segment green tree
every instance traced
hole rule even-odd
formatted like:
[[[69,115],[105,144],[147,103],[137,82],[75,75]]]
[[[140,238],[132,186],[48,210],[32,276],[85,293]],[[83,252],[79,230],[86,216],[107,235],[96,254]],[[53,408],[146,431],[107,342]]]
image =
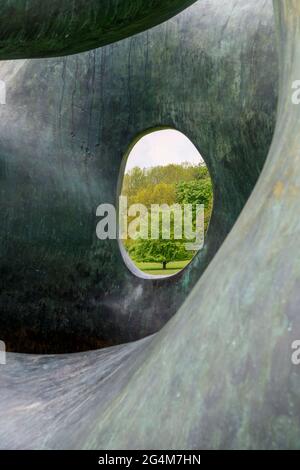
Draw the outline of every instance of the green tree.
[[[153,262],[162,263],[163,269],[167,269],[167,264],[172,261],[187,260],[191,259],[192,254],[186,250],[183,244],[177,241],[171,240],[165,240],[161,239],[155,240],[147,239],[149,240],[138,239],[135,244],[131,248],[129,253],[134,260],[138,262]]]
[[[212,211],[213,201],[213,193],[211,179],[207,168],[204,163],[197,165],[186,164],[172,164],[165,166],[160,166],[144,169],[136,167],[126,174],[124,178],[122,194],[128,197],[128,205],[135,204],[143,204],[149,209],[152,204],[167,204],[171,206],[176,203],[182,204],[192,204],[196,211],[196,204],[203,204],[205,208],[205,231],[207,230]],[[167,240],[163,239],[160,230],[160,237],[157,241],[149,236],[148,240],[139,239],[135,240],[129,239],[124,241],[124,245],[133,260],[137,262],[161,262],[165,270],[168,263],[172,261],[190,260],[196,252],[187,251],[185,247],[186,240],[175,240],[171,229],[171,237]],[[149,228],[151,225],[151,221],[149,217]],[[194,230],[196,219],[194,216]]]
[[[160,210],[158,223],[159,227],[159,235],[158,239],[151,239],[151,218],[149,214],[149,228],[148,239],[144,239],[140,238],[137,240],[130,246],[129,251],[130,256],[137,262],[153,262],[162,263],[163,269],[166,269],[168,263],[172,261],[182,261],[191,259],[194,253],[185,249],[185,245],[187,241],[183,238],[179,240],[175,239],[174,230],[174,213],[170,212],[170,233],[168,233],[168,239],[163,238],[165,234],[162,225],[162,213]]]
[[[148,187],[150,193],[156,185],[160,184],[175,185],[184,181],[190,181],[204,177],[209,176],[206,167],[203,163],[199,165],[194,165],[187,163],[181,164],[171,164],[164,166],[158,166],[144,169],[139,167],[135,167],[125,174],[123,182],[122,194],[130,200],[134,197],[136,197],[138,192]],[[161,203],[166,202],[161,199]]]
[[[195,179],[199,173],[199,169],[201,165],[193,165],[189,163],[183,163],[181,164],[171,164],[164,166],[158,166],[150,168],[146,170],[147,184],[152,186],[161,183],[168,183],[172,182],[174,184],[178,183],[181,181],[189,181]]]
[[[129,198],[133,197],[136,193],[147,185],[147,179],[146,170],[143,169],[139,167],[134,167],[134,168],[127,173],[126,173],[124,177],[123,184],[122,194],[128,197]]]
[[[204,227],[206,232],[207,230],[211,215],[213,204],[213,191],[212,184],[207,168],[202,168],[199,176],[198,174],[198,179],[186,182],[180,182],[176,187],[176,201],[180,204],[192,204],[195,209],[197,204],[204,204]]]
[[[153,186],[148,186],[145,188],[138,191],[135,196],[131,198],[130,203],[136,203],[143,204],[147,207],[149,207],[153,204],[162,204],[162,203],[170,205],[174,204],[176,199],[176,193],[175,184],[159,183]]]

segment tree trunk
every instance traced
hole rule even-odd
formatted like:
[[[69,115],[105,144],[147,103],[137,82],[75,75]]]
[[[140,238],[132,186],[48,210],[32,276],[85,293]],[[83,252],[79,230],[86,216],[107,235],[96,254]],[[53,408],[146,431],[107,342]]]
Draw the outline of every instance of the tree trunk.
[[[165,271],[167,264],[167,263],[165,260],[163,263],[163,268]]]

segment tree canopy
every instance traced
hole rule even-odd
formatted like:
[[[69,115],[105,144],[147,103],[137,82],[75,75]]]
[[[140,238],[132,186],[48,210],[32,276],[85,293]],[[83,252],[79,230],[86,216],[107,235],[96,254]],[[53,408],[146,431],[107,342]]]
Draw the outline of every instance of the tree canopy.
[[[206,232],[209,222],[213,204],[213,192],[211,180],[207,167],[202,163],[198,165],[185,164],[172,164],[164,166],[158,166],[144,169],[135,167],[125,174],[124,178],[122,195],[128,197],[128,205],[135,204],[143,204],[149,209],[154,204],[166,204],[170,206],[174,204],[191,204],[195,210],[197,204],[204,204],[205,221],[204,226]],[[193,258],[194,252],[186,250],[184,239],[178,240],[174,238],[174,229],[171,227],[170,239],[164,239],[161,232],[158,239],[150,239],[125,240],[124,245],[132,259],[136,262],[153,262],[162,263],[164,270],[170,261],[187,260]],[[149,220],[149,227],[151,224],[151,220]]]

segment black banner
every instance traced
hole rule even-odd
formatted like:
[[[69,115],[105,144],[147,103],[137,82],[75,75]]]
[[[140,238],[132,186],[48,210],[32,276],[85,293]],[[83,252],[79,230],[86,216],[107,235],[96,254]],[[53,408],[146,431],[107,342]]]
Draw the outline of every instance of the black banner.
[[[298,452],[285,451],[281,452],[277,451],[252,451],[248,452],[240,451],[0,451],[0,468],[6,468],[3,466],[44,465],[48,467],[60,465],[72,466],[76,466],[80,465],[95,468],[100,468],[104,466],[116,466],[120,468],[135,468],[142,465],[146,466],[161,466],[172,465],[197,466],[201,465],[205,467],[212,465],[232,465],[236,463],[239,465],[244,464],[258,464],[263,462],[281,464],[285,465],[289,462],[297,462]]]

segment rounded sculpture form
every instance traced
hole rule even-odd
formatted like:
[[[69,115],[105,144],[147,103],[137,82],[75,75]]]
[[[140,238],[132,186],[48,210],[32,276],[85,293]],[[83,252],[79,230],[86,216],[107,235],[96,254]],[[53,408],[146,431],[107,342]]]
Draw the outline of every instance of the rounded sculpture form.
[[[273,123],[264,117],[276,104],[270,85],[276,83],[277,72],[271,68],[266,75],[256,75],[266,86],[261,94],[270,96],[270,101],[261,99],[259,108],[251,107],[255,80],[248,66],[262,60],[264,67],[269,63],[265,53],[275,49],[258,40],[271,31],[272,13],[270,1],[226,0],[218,10],[216,0],[202,0],[192,7],[199,16],[199,29],[212,22],[204,42],[206,49],[194,49],[193,32],[189,32],[188,23],[180,23],[203,78],[198,84],[200,92],[193,97],[199,111],[188,120],[191,104],[185,100],[185,82],[177,83],[183,94],[182,106],[178,110],[166,90],[164,105],[156,116],[165,118],[164,107],[174,105],[169,113],[170,125],[181,124],[187,136],[198,136],[192,118],[198,117],[211,173],[229,205],[231,187],[239,202],[223,237],[216,238],[206,270],[200,261],[195,276],[198,280],[178,311],[158,333],[136,342],[99,351],[61,356],[34,356],[7,354],[7,365],[1,369],[0,444],[2,448],[101,449],[238,449],[299,448],[300,438],[299,409],[299,371],[291,362],[291,341],[300,338],[299,308],[299,289],[300,267],[297,255],[300,243],[299,190],[300,186],[299,131],[300,107],[292,102],[292,84],[300,77],[300,5],[298,0],[274,1],[279,46],[280,72],[278,113],[274,138],[266,161],[256,185],[254,180],[243,194],[245,179],[239,175],[253,169],[252,152],[257,143],[265,145],[271,135],[252,131],[258,115],[263,123]],[[133,117],[129,111],[124,143],[132,139],[137,122],[153,124],[153,115],[147,120],[142,111],[135,108],[131,83],[136,83],[131,60],[135,42],[131,42],[129,60],[129,110],[136,109]],[[48,188],[59,187],[59,173],[64,178],[66,168],[79,168],[76,158],[65,160],[53,158],[54,168]],[[92,202],[96,193],[92,185],[88,194],[79,172],[75,184],[66,191],[67,208],[79,190]],[[59,144],[64,146],[64,94],[60,101],[55,131]],[[15,179],[26,171],[19,136],[16,144]],[[104,169],[110,160],[105,151],[88,169]],[[230,60],[232,83],[224,82],[227,53],[238,51]],[[41,214],[51,192],[46,190],[40,207],[24,206],[32,214]],[[237,114],[241,117],[242,138],[237,144],[233,134]],[[103,49],[98,65],[103,77],[109,59]],[[34,157],[37,179],[45,168],[47,176],[51,164],[39,164]],[[49,244],[49,253],[43,259],[50,263],[52,255],[58,256],[57,244]],[[104,149],[111,136],[103,124],[101,135]],[[212,99],[201,113],[202,99],[210,90]],[[249,54],[247,38],[258,38],[252,44],[257,54]],[[103,178],[103,195],[112,192],[114,177],[106,188]],[[34,70],[34,65],[25,65],[23,79]],[[210,20],[201,16],[201,7],[212,15]],[[222,219],[221,205],[214,215],[216,221]],[[227,98],[236,105],[230,115]],[[209,113],[210,107],[217,103],[220,111]],[[62,207],[57,192],[50,202],[58,201],[58,208]],[[44,242],[43,232],[39,226],[40,247]],[[257,172],[261,170],[264,158],[260,155]],[[121,163],[115,155],[113,159],[118,171]],[[107,108],[101,106],[101,114],[109,117]],[[210,154],[208,142],[213,146],[214,141],[219,142]],[[132,297],[133,304],[140,299],[137,295]],[[64,78],[69,71],[65,61]],[[159,80],[153,71],[154,85]],[[63,236],[58,242],[65,246]],[[55,99],[51,105],[57,111]],[[87,198],[83,200],[83,215]],[[34,183],[29,177],[28,186]]]
[[[0,29],[0,59],[9,59],[49,57],[78,53],[114,42],[152,27],[168,19],[196,1],[196,0],[137,0],[86,0],[53,0],[49,1],[35,0],[2,0],[0,4],[0,15],[2,27]]]
[[[201,0],[169,22],[142,34],[84,54],[61,58],[1,62],[0,77],[6,84],[6,104],[0,107],[0,162],[2,170],[0,244],[0,310],[0,332],[10,351],[32,353],[61,353],[88,350],[135,340],[157,332],[174,315],[206,268],[230,231],[253,189],[265,161],[274,130],[277,99],[278,70],[272,1]],[[125,266],[117,240],[99,241],[96,236],[97,208],[100,204],[116,204],[128,149],[139,136],[162,126],[180,130],[194,143],[206,161],[214,184],[214,209],[204,248],[183,272],[170,279],[149,280],[137,277]]]

